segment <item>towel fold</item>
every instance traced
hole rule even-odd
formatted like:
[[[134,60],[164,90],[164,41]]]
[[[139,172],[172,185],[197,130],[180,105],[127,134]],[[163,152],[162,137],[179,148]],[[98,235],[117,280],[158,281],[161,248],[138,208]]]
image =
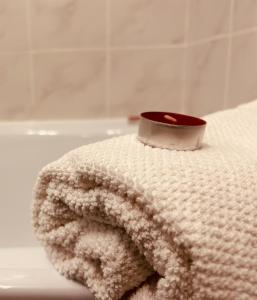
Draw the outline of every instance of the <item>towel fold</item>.
[[[204,146],[198,151],[172,151],[145,146],[137,140],[135,135],[124,136],[81,147],[70,152],[57,161],[50,164],[41,171],[35,189],[35,199],[33,205],[33,219],[35,232],[45,248],[50,259],[57,270],[67,277],[85,284],[99,300],[132,299],[169,299],[226,300],[257,299],[257,100],[234,109],[216,113],[206,117],[208,123]]]

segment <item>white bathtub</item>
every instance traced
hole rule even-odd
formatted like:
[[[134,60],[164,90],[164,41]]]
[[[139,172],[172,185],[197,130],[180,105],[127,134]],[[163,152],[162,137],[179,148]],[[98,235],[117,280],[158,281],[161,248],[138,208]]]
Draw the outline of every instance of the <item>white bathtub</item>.
[[[136,125],[129,124],[124,120],[101,120],[97,121],[44,122],[28,122],[10,123],[0,122],[0,299],[81,299],[88,300],[93,298],[85,287],[67,280],[58,274],[47,261],[44,252],[38,244],[31,229],[30,209],[32,198],[32,190],[38,171],[46,164],[56,159],[66,152],[76,147],[117,135],[131,133],[136,131]]]

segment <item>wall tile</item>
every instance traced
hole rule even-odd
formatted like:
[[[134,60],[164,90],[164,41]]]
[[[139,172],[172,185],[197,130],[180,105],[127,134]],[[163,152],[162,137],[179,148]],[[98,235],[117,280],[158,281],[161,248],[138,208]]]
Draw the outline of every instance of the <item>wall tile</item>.
[[[213,0],[190,0],[190,13],[188,31],[188,37],[189,41],[194,41],[226,33],[228,32],[229,18],[230,4],[230,0],[217,1]]]
[[[28,109],[30,102],[29,77],[29,60],[27,54],[0,54],[0,119],[21,119],[27,117]]]
[[[26,15],[26,0],[0,0],[0,51],[20,51],[28,49],[28,33]]]
[[[184,39],[185,9],[185,0],[124,0],[111,0],[111,41],[112,45],[145,45],[168,44],[173,44],[182,43]]]
[[[225,79],[226,68],[228,64],[228,41],[222,38],[208,43],[200,40],[228,33],[231,4],[234,2],[233,19],[233,31],[257,28],[257,0],[124,0],[0,0],[0,119],[43,118],[74,118],[95,117],[112,116],[125,116],[129,114],[137,114],[144,110],[156,110],[185,111],[197,115],[202,115],[224,108],[224,103],[230,107],[257,98],[257,32],[232,37],[231,65],[227,83]],[[186,15],[189,11],[188,32],[185,32]],[[228,82],[228,98],[224,100],[224,91]],[[31,59],[34,64],[34,73],[30,75],[31,69]],[[110,53],[110,70],[107,58]],[[30,31],[32,40],[29,46],[29,35]],[[107,44],[110,37],[110,50]],[[107,12],[111,13],[107,19]]]
[[[234,9],[234,30],[240,30],[252,27],[256,27],[257,25],[257,0],[235,0]]]
[[[231,65],[229,87],[229,98],[227,102],[231,106],[235,106],[244,102],[253,100],[257,98],[257,55],[256,57],[257,49],[257,32],[239,36],[232,39],[232,44]]]
[[[182,73],[183,49],[163,49],[161,50],[118,50],[112,52],[111,71],[111,85],[110,89],[111,93],[110,106],[112,116],[118,116],[132,114],[138,114],[143,111],[150,110],[160,110],[179,111],[181,108]]]
[[[37,54],[34,55],[35,67],[35,94],[36,102],[31,113],[32,117],[39,118],[82,118],[95,116],[96,117],[101,117],[105,115],[105,97],[104,93],[105,65],[105,57],[104,52],[100,51],[93,52],[91,51],[81,52],[68,52]]]
[[[103,46],[105,41],[105,0],[60,0],[56,1],[50,0],[30,0],[31,7],[32,39],[34,49],[65,48],[81,48],[91,46]]]
[[[186,83],[187,89],[186,96],[187,94],[186,101],[187,113],[188,113],[200,116],[210,113],[223,108],[224,96],[226,67],[227,47],[228,42],[225,38],[221,40],[215,41],[190,47],[187,50],[188,54],[187,73]]]

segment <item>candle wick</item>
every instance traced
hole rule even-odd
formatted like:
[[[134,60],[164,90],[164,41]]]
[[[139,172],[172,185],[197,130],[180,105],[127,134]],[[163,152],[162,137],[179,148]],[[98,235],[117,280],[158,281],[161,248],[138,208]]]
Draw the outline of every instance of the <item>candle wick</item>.
[[[164,114],[164,117],[165,119],[176,123],[177,122],[177,118],[176,120],[175,118],[171,116],[166,114],[165,116]]]

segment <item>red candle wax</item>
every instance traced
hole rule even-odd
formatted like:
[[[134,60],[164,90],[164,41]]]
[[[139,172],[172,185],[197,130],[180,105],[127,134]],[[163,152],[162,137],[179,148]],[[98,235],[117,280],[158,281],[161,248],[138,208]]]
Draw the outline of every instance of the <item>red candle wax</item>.
[[[181,114],[168,112],[145,112],[141,114],[141,117],[148,119],[154,122],[163,123],[178,126],[199,126],[207,124],[205,120],[199,118],[188,115]]]

